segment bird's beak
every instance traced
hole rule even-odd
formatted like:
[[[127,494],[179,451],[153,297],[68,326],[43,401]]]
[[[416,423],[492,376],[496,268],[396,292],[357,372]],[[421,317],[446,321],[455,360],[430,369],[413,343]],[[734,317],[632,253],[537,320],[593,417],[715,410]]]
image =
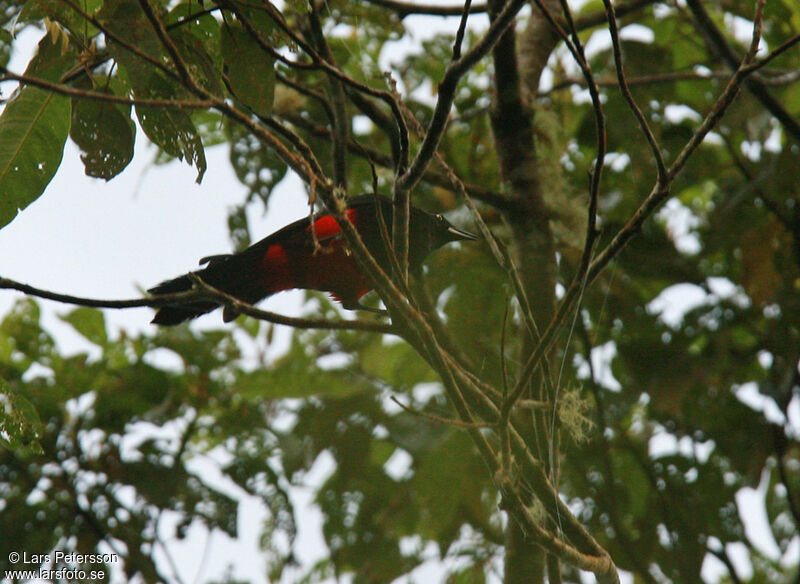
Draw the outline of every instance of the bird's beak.
[[[476,240],[477,236],[473,234],[466,231],[461,230],[451,225],[446,229],[450,237],[451,241],[460,240]]]

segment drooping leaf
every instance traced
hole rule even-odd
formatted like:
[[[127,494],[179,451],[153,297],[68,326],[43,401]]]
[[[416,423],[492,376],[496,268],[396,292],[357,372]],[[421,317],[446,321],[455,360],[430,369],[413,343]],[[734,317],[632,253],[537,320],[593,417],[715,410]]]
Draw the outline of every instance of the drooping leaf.
[[[7,382],[0,378],[0,446],[11,450],[26,449],[36,452],[41,452],[39,441],[43,434],[42,424],[37,411],[31,402],[22,395],[14,390]]]
[[[283,179],[288,169],[287,165],[269,148],[261,141],[251,134],[247,132],[238,124],[226,123],[225,128],[230,144],[230,159],[233,169],[240,181],[248,187],[250,191],[249,201],[256,198],[266,204],[275,186]]]
[[[70,105],[68,98],[31,86],[25,86],[7,106],[0,117],[0,228],[15,218],[18,212],[26,207],[41,195],[60,165],[64,146],[69,131]],[[40,41],[37,53],[26,70],[26,75],[56,83],[74,61],[74,54],[62,52],[62,48],[54,44],[48,34]]]
[[[102,347],[107,345],[108,341],[108,337],[106,332],[104,315],[100,310],[87,307],[78,307],[65,315],[61,316],[61,320],[68,323],[82,336],[94,344]]]
[[[73,100],[70,136],[85,154],[80,155],[88,176],[109,180],[121,172],[133,158],[135,134],[135,126],[130,117],[130,108],[121,108],[113,103],[84,99]]]
[[[234,22],[222,27],[221,48],[229,87],[234,96],[257,114],[265,116],[270,115],[274,98],[275,80],[274,59],[262,49],[258,42],[241,24]],[[260,38],[267,38],[266,34]]]
[[[136,110],[138,119],[145,133],[168,154],[181,160],[185,160],[196,167],[198,171],[196,182],[200,183],[206,169],[206,161],[203,145],[190,118],[184,111],[176,109],[163,109],[145,106],[137,106]]]
[[[105,4],[99,15],[109,29],[129,46],[109,40],[109,50],[120,66],[135,96],[141,99],[182,100],[188,98],[188,92],[168,73],[153,65],[153,60],[162,63],[169,62],[162,44],[153,30],[152,26],[138,3],[132,0],[111,0]],[[189,114],[177,104],[175,107],[136,105],[136,113],[145,135],[171,156],[187,162],[197,168],[197,183],[201,182],[207,166],[203,144]]]

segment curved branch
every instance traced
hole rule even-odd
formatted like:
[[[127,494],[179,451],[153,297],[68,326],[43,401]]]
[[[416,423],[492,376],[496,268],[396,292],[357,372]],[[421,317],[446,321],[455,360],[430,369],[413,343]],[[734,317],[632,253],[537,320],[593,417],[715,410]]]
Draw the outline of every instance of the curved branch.
[[[410,2],[405,2],[397,0],[363,0],[367,3],[389,9],[395,11],[401,19],[411,15],[445,16],[461,16],[464,11],[464,7],[457,5],[426,5]],[[488,11],[488,5],[485,3],[470,6],[468,9],[468,14],[481,13]]]
[[[657,181],[661,182],[665,179],[666,169],[660,147],[643,113],[636,103],[630,91],[625,77],[622,59],[622,54],[616,20],[615,10],[611,0],[603,0],[607,15],[615,64],[620,91],[636,118],[647,140],[656,163],[657,171]]]
[[[40,298],[67,304],[97,308],[122,309],[147,307],[158,308],[178,303],[211,299],[234,305],[238,311],[258,319],[297,328],[310,328],[340,330],[357,330],[387,334],[398,334],[393,326],[388,324],[359,321],[320,319],[290,317],[269,311],[259,309],[211,287],[200,280],[202,285],[197,289],[188,291],[134,299],[99,299],[82,297],[45,290],[7,278],[0,277],[0,289],[16,290],[28,296]]]

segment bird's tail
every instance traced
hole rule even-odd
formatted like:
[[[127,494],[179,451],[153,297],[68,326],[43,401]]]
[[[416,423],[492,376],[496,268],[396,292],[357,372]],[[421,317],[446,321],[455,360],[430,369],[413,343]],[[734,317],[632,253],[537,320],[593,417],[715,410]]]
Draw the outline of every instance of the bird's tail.
[[[151,323],[166,326],[176,325],[207,313],[217,308],[220,304],[207,300],[168,305],[158,309]],[[187,274],[167,281],[147,290],[149,294],[156,296],[181,292],[190,291],[193,286],[192,281]]]

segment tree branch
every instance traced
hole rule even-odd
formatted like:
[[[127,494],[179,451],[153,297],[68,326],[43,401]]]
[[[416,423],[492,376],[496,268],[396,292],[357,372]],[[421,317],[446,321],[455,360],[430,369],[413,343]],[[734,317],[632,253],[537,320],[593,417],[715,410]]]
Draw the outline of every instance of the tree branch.
[[[740,71],[742,59],[729,44],[722,33],[706,10],[701,0],[687,0],[687,5],[691,11],[697,25],[710,47],[731,70]],[[751,77],[744,80],[745,86],[751,93],[781,124],[788,133],[796,140],[800,141],[800,124],[771,93],[762,81],[757,77]],[[781,52],[800,41],[796,35],[785,48],[781,46]],[[753,60],[754,54],[749,59],[746,55],[744,59],[749,65]],[[752,53],[752,45],[748,54]]]
[[[517,13],[525,6],[525,0],[510,0],[488,29],[480,41],[459,59],[451,61],[439,86],[438,96],[434,111],[423,141],[414,159],[406,172],[397,178],[396,187],[402,190],[411,190],[420,179],[429,164],[445,130],[450,109],[455,99],[455,93],[461,77],[491,50],[508,27],[511,26]]]
[[[292,327],[305,329],[356,330],[386,334],[398,334],[393,326],[388,324],[354,320],[333,320],[290,317],[256,308],[210,286],[201,280],[199,289],[136,299],[98,299],[82,297],[45,290],[7,278],[0,277],[0,289],[16,290],[30,296],[72,305],[99,308],[122,309],[148,307],[157,308],[192,301],[213,299],[225,304],[231,304],[240,312],[257,319]]]
[[[11,81],[40,88],[57,94],[80,99],[89,99],[97,101],[133,106],[143,106],[168,109],[208,109],[214,106],[214,101],[204,99],[196,100],[141,98],[131,98],[90,90],[79,89],[66,85],[52,82],[42,79],[12,72],[0,65],[0,83]]]
[[[657,171],[657,182],[661,182],[665,179],[666,169],[660,147],[643,113],[636,103],[629,89],[626,81],[622,59],[622,53],[619,38],[614,7],[611,0],[603,0],[607,15],[610,35],[611,35],[613,53],[619,86],[621,92],[637,120],[647,140],[656,163]]]

